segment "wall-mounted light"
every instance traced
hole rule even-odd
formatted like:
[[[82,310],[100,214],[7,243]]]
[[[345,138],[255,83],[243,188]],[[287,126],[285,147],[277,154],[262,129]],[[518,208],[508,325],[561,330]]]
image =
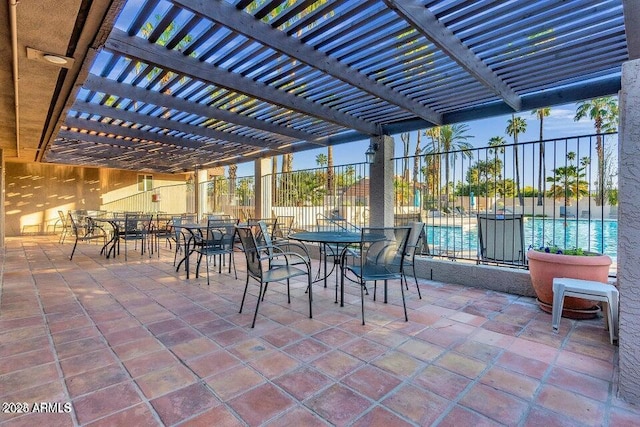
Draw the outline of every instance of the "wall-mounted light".
[[[373,164],[375,160],[376,153],[378,149],[378,144],[374,142],[371,142],[366,152],[365,151],[366,162],[369,164]]]

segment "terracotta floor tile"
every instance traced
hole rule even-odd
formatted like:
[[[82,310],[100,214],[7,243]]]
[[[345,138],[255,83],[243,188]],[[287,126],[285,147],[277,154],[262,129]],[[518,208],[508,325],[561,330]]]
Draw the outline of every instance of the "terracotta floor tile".
[[[525,427],[538,427],[542,426],[565,427],[584,427],[584,425],[581,421],[556,413],[544,408],[538,407],[532,407],[524,424]],[[610,424],[613,426],[618,426],[614,424]]]
[[[313,335],[313,337],[322,342],[330,346],[335,347],[345,345],[353,341],[356,337],[353,335],[338,328],[331,328],[319,332]]]
[[[241,364],[240,360],[225,350],[218,350],[198,358],[191,359],[185,362],[201,379],[216,374],[220,373]]]
[[[376,359],[371,363],[374,365],[384,370],[396,375],[409,377],[416,373],[421,368],[422,363],[403,353],[396,351],[390,351]]]
[[[93,392],[73,400],[73,406],[78,420],[82,425],[93,421],[139,403],[141,400],[134,387],[131,383],[126,382]]]
[[[269,384],[263,384],[230,400],[229,404],[240,416],[248,425],[259,425],[271,419],[295,405],[293,400],[273,385]]]
[[[411,339],[398,346],[397,349],[406,353],[415,358],[426,362],[430,362],[434,360],[446,351],[444,348],[418,339]]]
[[[330,378],[318,371],[309,367],[304,367],[284,375],[274,380],[275,383],[299,400],[302,401],[308,398],[333,382]]]
[[[378,344],[363,338],[359,338],[339,348],[346,353],[347,353],[366,362],[368,362],[379,356],[387,351],[387,347]]]
[[[108,350],[97,350],[65,359],[60,361],[60,365],[66,377],[75,375],[98,368],[113,364],[117,362],[117,358]]]
[[[294,357],[304,362],[309,362],[321,356],[321,355],[330,351],[330,347],[320,342],[310,338],[308,338],[294,343],[282,349],[284,351]]]
[[[248,361],[260,357],[262,357],[272,351],[272,349],[270,345],[261,339],[255,338],[251,338],[240,343],[236,345],[228,347],[227,350],[241,359]]]
[[[606,402],[609,396],[609,382],[589,375],[584,374],[560,367],[554,367],[551,371],[546,381],[547,384],[551,384],[563,389],[575,392],[580,394],[602,402]]]
[[[171,347],[171,349],[180,359],[185,360],[203,356],[220,348],[219,346],[210,339],[206,337],[200,337],[179,344]]]
[[[265,427],[298,427],[302,426],[307,427],[328,427],[327,423],[316,415],[312,413],[307,409],[303,407],[297,407],[288,411],[283,415],[265,424]]]
[[[49,338],[45,335],[33,338],[27,338],[23,340],[14,342],[0,343],[0,358],[8,357],[17,354],[25,353],[49,347]]]
[[[532,400],[537,390],[540,386],[540,382],[530,377],[524,376],[500,367],[495,366],[490,369],[480,378],[480,382],[494,388],[508,393],[528,401]]]
[[[191,371],[180,364],[175,363],[162,369],[156,370],[142,376],[138,377],[135,381],[148,399],[152,399],[178,389],[181,389],[196,382],[196,378]]]
[[[502,424],[485,417],[482,415],[463,407],[457,405],[447,413],[438,425],[444,427],[474,426],[475,427],[491,427],[504,426]],[[538,427],[547,424],[537,424]]]
[[[176,362],[174,355],[169,350],[160,350],[158,352],[148,353],[122,362],[133,378],[141,376],[153,371],[164,368]]]
[[[247,339],[246,333],[244,329],[235,327],[237,328],[223,330],[222,332],[218,332],[213,334],[206,334],[221,346],[225,347],[236,344],[241,341]]]
[[[144,327],[140,326],[135,327],[121,330],[110,333],[105,335],[105,337],[109,343],[110,346],[115,346],[139,339],[150,337],[149,333]]]
[[[183,321],[174,317],[173,319],[165,320],[159,322],[147,324],[146,326],[151,333],[157,336],[169,332],[186,327],[188,325]]]
[[[27,369],[13,372],[0,376],[0,382],[3,386],[0,390],[0,394],[10,393],[14,394],[20,390],[27,389],[53,381],[58,380],[59,376],[55,363],[48,363],[50,364],[41,365]]]
[[[211,320],[203,323],[194,325],[194,328],[201,332],[203,335],[210,336],[235,327],[233,323],[221,318]]]
[[[400,384],[401,380],[394,376],[380,369],[370,365],[366,365],[346,377],[343,381],[344,383],[360,393],[374,400],[379,400],[390,392]]]
[[[265,382],[264,378],[254,370],[244,366],[232,369],[216,375],[207,378],[206,381],[213,391],[222,399],[226,401],[241,393],[249,389],[257,386]]]
[[[231,411],[223,405],[219,405],[179,424],[180,427],[209,427],[213,426],[218,427],[242,427],[246,425]]]
[[[94,325],[90,325],[85,327],[71,330],[67,330],[56,333],[51,335],[54,343],[59,344],[71,341],[88,338],[97,337],[101,334],[99,331]]]
[[[36,366],[53,362],[55,359],[52,350],[48,348],[44,348],[42,349],[1,358],[0,361],[0,376],[12,372],[33,367]]]
[[[348,424],[355,419],[357,415],[361,413],[371,406],[370,402],[365,398],[359,395],[347,388],[339,384],[335,384],[311,398],[307,401],[306,405],[323,418],[334,425],[343,426]]]
[[[487,368],[487,364],[483,362],[452,351],[450,351],[440,357],[435,363],[435,365],[442,367],[450,371],[467,377],[471,379],[475,379]]]
[[[24,415],[13,417],[9,420],[2,423],[3,427],[31,427],[36,426],[59,427],[70,427],[74,426],[74,421],[72,418],[71,414],[65,413],[32,413]]]
[[[476,384],[460,399],[459,403],[464,406],[474,410],[500,423],[508,425],[517,425],[524,417],[528,408],[527,402],[518,398],[482,384]]]
[[[69,393],[72,398],[113,385],[130,380],[128,373],[118,365],[113,364],[89,371],[85,371],[78,375],[67,377],[66,382]]]
[[[504,367],[512,371],[532,377],[532,378],[541,379],[549,368],[549,364],[517,354],[507,351],[499,357],[496,364]]]
[[[329,376],[335,379],[339,379],[363,365],[362,361],[347,354],[341,351],[333,351],[322,355],[311,363],[315,367],[320,371]]]
[[[567,351],[561,351],[557,360],[557,365],[563,367],[590,375],[604,380],[609,381],[613,378],[614,369],[612,364],[602,360],[581,354],[574,353]]]
[[[154,338],[152,337],[148,337],[133,341],[117,346],[113,347],[113,350],[118,356],[123,361],[158,351],[163,349],[163,345]]]
[[[603,403],[575,393],[571,391],[561,389],[551,385],[545,385],[538,395],[535,402],[540,405],[546,408],[575,420],[579,421],[585,425],[603,425],[604,419],[605,407]]]
[[[277,377],[298,368],[300,366],[300,362],[282,352],[272,351],[256,359],[252,359],[249,363],[254,369],[266,377],[270,379]]]
[[[62,343],[56,345],[56,351],[59,359],[64,359],[75,356],[84,354],[95,351],[107,351],[107,346],[104,342],[101,337],[92,337],[84,339]]]
[[[176,329],[158,336],[156,337],[159,342],[168,347],[172,347],[201,337],[201,335],[195,330],[190,327],[186,327],[184,328]]]
[[[553,363],[557,356],[557,349],[545,344],[535,342],[521,338],[516,338],[512,344],[508,348],[509,351],[525,357],[537,360],[547,363]]]
[[[385,406],[420,425],[431,425],[445,409],[450,405],[450,401],[430,391],[419,389],[413,386],[404,386],[390,396],[383,400],[382,404]]]
[[[422,387],[448,399],[453,400],[472,382],[467,378],[437,366],[431,365],[426,368],[416,376],[414,382]]]
[[[387,427],[391,426],[396,427],[412,426],[412,424],[402,419],[395,414],[379,406],[374,408],[352,424],[355,427]]]
[[[124,426],[149,427],[157,426],[160,422],[146,403],[142,403],[100,419],[87,425],[89,427],[101,427]]]
[[[174,424],[217,406],[221,403],[204,385],[197,383],[160,397],[151,401],[151,403],[159,415],[162,421],[166,425]]]

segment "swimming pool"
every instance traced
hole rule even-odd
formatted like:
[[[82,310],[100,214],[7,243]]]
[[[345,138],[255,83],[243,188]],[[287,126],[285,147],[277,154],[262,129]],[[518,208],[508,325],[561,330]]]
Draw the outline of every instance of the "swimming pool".
[[[557,246],[563,248],[570,248],[579,247],[585,250],[608,254],[615,262],[617,255],[617,249],[618,233],[616,220],[557,219],[530,217],[525,217],[524,228],[525,250],[530,245],[534,247],[547,246]],[[435,226],[427,223],[427,240],[434,253],[446,253],[464,257],[474,257],[478,249],[477,226],[474,219],[462,226]]]

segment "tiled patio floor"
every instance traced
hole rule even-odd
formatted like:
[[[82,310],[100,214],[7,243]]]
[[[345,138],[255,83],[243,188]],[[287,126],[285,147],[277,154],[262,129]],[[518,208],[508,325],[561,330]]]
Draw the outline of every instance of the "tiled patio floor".
[[[403,321],[398,284],[392,283],[388,305],[366,298],[366,326],[361,325],[358,289],[350,286],[344,308],[334,303],[334,289],[314,286],[313,319],[309,319],[304,281],[293,284],[291,305],[287,305],[284,285],[271,284],[254,329],[249,328],[255,305],[256,286],[242,315],[238,311],[244,284],[244,260],[238,255],[239,279],[213,272],[210,288],[204,278],[184,280],[184,272],[174,273],[172,252],[164,250],[160,259],[129,254],[129,261],[103,259],[95,245],[81,244],[72,262],[68,260],[71,244],[58,245],[55,237],[9,238],[2,259],[2,289],[0,309],[0,392],[3,402],[26,402],[31,412],[36,402],[72,403],[57,413],[6,414],[6,404],[0,414],[1,426],[112,425],[318,426],[331,425],[374,426],[430,425],[609,426],[640,425],[640,409],[616,398],[616,346],[610,345],[602,320],[578,321],[562,320],[560,334],[552,334],[550,315],[540,312],[531,299],[443,283],[420,280],[423,299],[419,301],[414,285],[408,291],[409,323]]]

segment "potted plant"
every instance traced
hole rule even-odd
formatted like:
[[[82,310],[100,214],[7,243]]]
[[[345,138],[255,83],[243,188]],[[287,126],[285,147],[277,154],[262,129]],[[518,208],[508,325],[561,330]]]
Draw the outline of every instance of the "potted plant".
[[[553,291],[552,286],[553,278],[564,277],[596,281],[607,283],[609,268],[612,262],[609,256],[597,253],[584,251],[580,248],[564,250],[554,246],[535,249],[530,247],[527,255],[530,275],[532,284],[537,296],[539,305],[542,310],[551,313],[553,300]],[[597,315],[599,308],[594,302],[579,298],[565,297],[562,316],[577,319],[593,318]]]

